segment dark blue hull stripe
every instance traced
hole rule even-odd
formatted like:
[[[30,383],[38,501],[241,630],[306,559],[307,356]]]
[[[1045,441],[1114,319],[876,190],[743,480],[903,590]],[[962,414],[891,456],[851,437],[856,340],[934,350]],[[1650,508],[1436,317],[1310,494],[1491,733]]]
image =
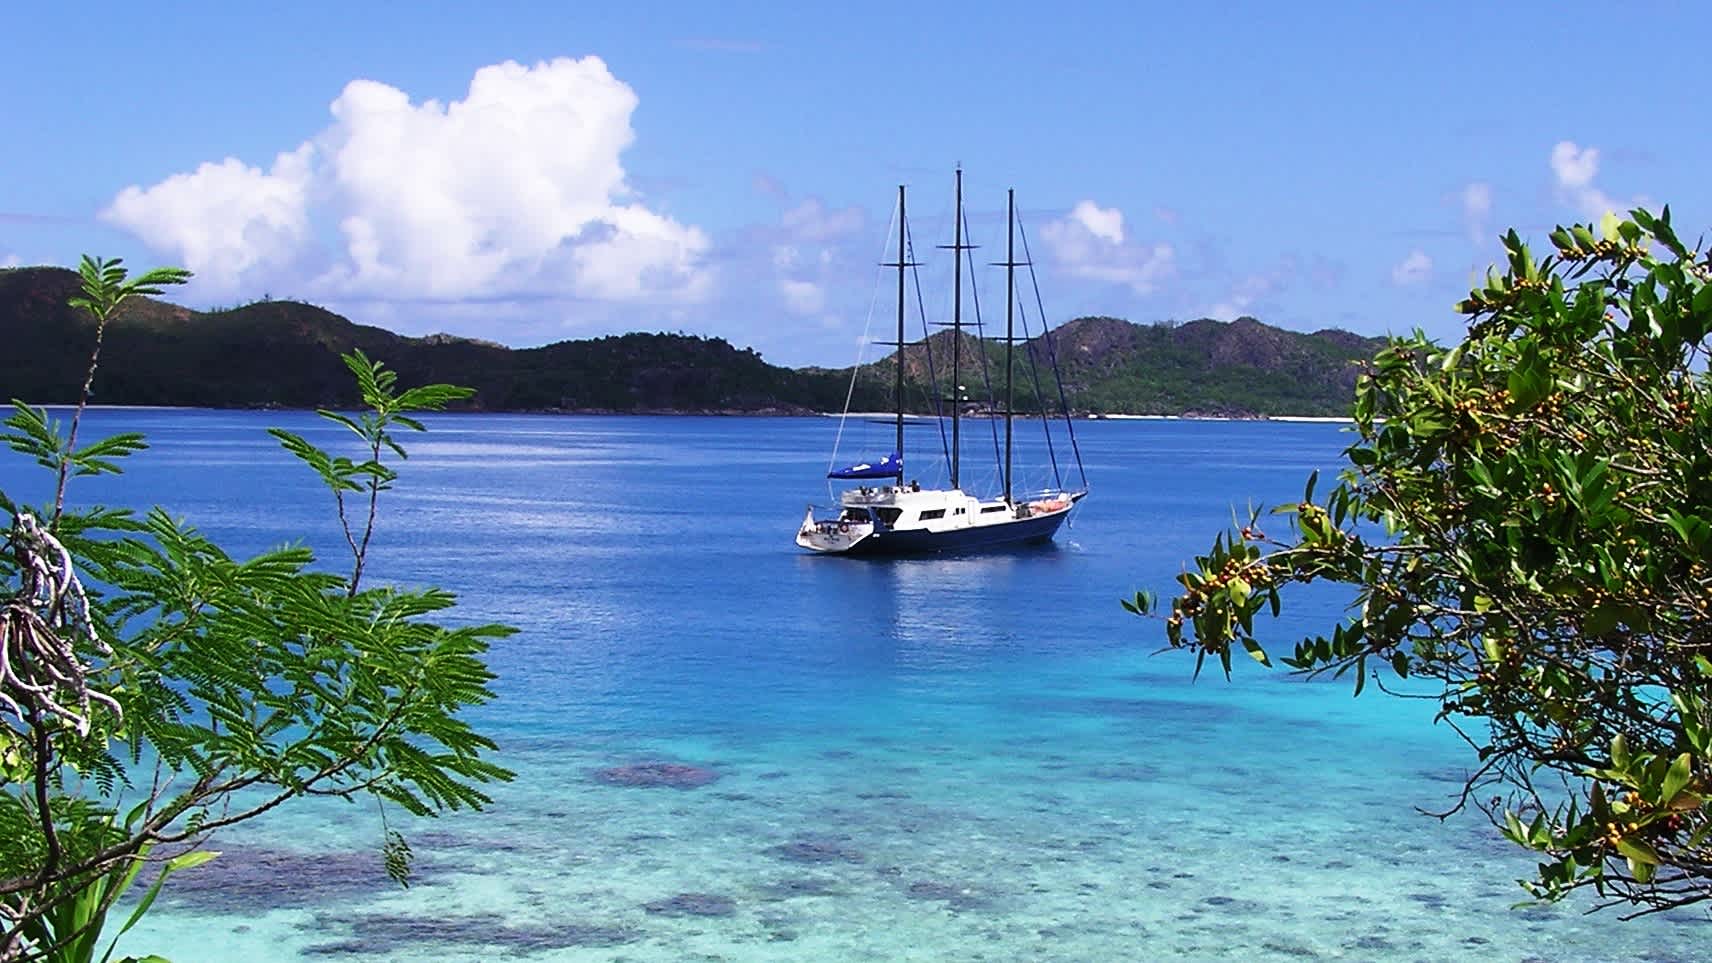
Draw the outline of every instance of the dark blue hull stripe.
[[[884,531],[875,533],[857,543],[845,554],[860,555],[894,555],[963,552],[1007,545],[1049,541],[1070,512],[1064,511],[1054,514],[1011,520],[1001,523],[942,532],[914,531]]]

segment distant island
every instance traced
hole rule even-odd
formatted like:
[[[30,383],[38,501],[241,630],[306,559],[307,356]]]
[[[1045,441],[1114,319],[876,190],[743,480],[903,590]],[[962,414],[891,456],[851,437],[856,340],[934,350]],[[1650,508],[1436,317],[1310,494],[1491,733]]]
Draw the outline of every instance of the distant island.
[[[311,304],[273,299],[217,311],[196,311],[159,300],[130,301],[107,333],[95,404],[301,408],[349,406],[357,400],[339,355],[357,348],[395,369],[405,383],[453,382],[477,389],[467,408],[493,411],[796,414],[843,410],[852,369],[782,368],[716,337],[634,333],[521,349],[446,335],[412,338],[357,323]],[[1050,333],[1069,407],[1079,415],[1168,415],[1220,417],[1346,415],[1360,360],[1371,358],[1383,342],[1334,329],[1304,335],[1249,319],[1143,324],[1107,317],[1081,317]],[[74,271],[52,267],[0,269],[0,337],[12,348],[0,356],[0,395],[39,404],[72,402],[81,386],[94,333],[93,321],[66,305],[79,289]],[[942,373],[950,356],[949,331],[902,353],[914,409],[930,411],[928,354]],[[860,410],[889,410],[896,354],[859,371],[851,405]],[[966,359],[986,352],[995,389],[1002,378],[1002,347],[966,336]],[[1036,381],[1019,365],[1018,406],[1031,405]],[[986,398],[978,362],[962,376],[971,397]],[[1056,405],[1060,387],[1041,364],[1039,390]],[[1044,358],[1045,344],[1037,337],[1026,349]]]

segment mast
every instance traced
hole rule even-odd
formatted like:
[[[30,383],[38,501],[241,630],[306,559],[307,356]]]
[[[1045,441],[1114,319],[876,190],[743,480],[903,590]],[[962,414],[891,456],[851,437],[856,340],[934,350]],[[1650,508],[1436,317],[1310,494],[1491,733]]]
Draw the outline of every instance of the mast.
[[[1013,431],[1012,420],[1013,406],[1014,294],[1015,290],[1014,271],[1016,265],[1014,248],[1015,232],[1014,188],[1007,191],[1007,238],[1006,283],[1007,299],[1005,355],[1005,400],[1004,409],[1005,429],[1004,452],[1004,501],[1009,504],[1012,494],[1012,451]]]
[[[895,451],[898,456],[897,484],[901,487],[904,481],[904,469],[902,459],[904,448],[904,392],[906,273],[905,185],[900,184],[898,205],[897,318],[895,392],[896,424]]]
[[[961,387],[960,383],[961,299],[961,273],[964,244],[962,234],[962,174],[960,166],[956,171],[956,183],[954,225],[954,292],[952,330],[953,334],[951,379],[952,395],[952,428],[950,481],[952,489],[959,489]]]

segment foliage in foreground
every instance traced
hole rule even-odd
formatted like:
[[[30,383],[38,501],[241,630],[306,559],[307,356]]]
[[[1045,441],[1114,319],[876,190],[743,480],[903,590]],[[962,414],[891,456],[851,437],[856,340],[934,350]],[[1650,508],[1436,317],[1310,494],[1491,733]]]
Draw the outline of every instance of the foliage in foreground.
[[[1233,648],[1272,664],[1253,627],[1262,608],[1277,613],[1284,587],[1321,579],[1355,588],[1351,618],[1280,658],[1294,670],[1351,675],[1358,694],[1371,676],[1422,679],[1446,721],[1468,740],[1476,761],[1456,809],[1474,803],[1516,844],[1539,854],[1538,876],[1522,883],[1536,898],[1557,899],[1581,887],[1645,912],[1712,899],[1712,514],[1712,395],[1705,355],[1712,322],[1712,259],[1679,241],[1666,210],[1553,231],[1553,254],[1537,260],[1512,230],[1503,240],[1508,263],[1457,307],[1471,319],[1465,341],[1447,349],[1420,336],[1392,340],[1358,383],[1353,413],[1357,435],[1337,484],[1316,500],[1312,479],[1300,504],[1278,508],[1286,533],[1263,533],[1258,513],[1189,566],[1164,621],[1170,645],[1216,659],[1228,675]],[[1124,606],[1151,615],[1157,604],[1145,591]]]
[[[469,392],[443,384],[396,391],[394,374],[358,353],[346,357],[367,409],[355,417],[322,411],[360,440],[358,459],[331,454],[286,431],[272,433],[330,488],[352,559],[349,576],[317,571],[307,548],[285,547],[247,559],[236,558],[160,507],[144,513],[66,505],[67,483],[74,477],[119,472],[118,460],[146,447],[141,435],[119,434],[79,447],[80,403],[66,433],[42,411],[16,402],[0,440],[55,474],[53,502],[39,507],[20,505],[0,491],[7,533],[0,559],[0,939],[0,961],[106,961],[113,951],[105,915],[140,873],[155,879],[120,932],[147,910],[165,877],[218,855],[200,847],[215,832],[302,796],[373,797],[419,815],[486,804],[482,785],[512,775],[486,758],[495,745],[459,718],[462,709],[491,699],[483,656],[489,642],[512,631],[496,624],[449,628],[430,620],[455,604],[446,591],[370,587],[363,580],[380,495],[398,478],[388,459],[406,455],[394,432],[424,428],[410,413],[437,409]],[[82,398],[87,401],[108,319],[122,301],[185,280],[186,272],[164,268],[130,280],[119,262],[84,259],[80,306],[95,317],[98,331]],[[390,829],[382,846],[389,873],[406,880],[409,849]]]

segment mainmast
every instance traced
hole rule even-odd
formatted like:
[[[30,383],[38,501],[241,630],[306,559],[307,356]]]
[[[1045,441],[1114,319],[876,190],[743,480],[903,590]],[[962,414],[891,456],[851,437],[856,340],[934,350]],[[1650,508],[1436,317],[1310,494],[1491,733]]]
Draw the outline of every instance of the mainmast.
[[[896,433],[894,450],[898,456],[897,484],[901,487],[904,480],[904,469],[902,459],[904,448],[904,392],[906,272],[907,259],[905,255],[907,242],[905,219],[905,185],[900,185],[898,206],[897,311],[895,393]]]
[[[1007,295],[1005,357],[1005,401],[1004,408],[1005,430],[1004,455],[1004,500],[1009,503],[1012,495],[1013,387],[1014,301],[1015,284],[1014,271],[1016,266],[1014,249],[1015,231],[1014,188],[1007,191],[1007,237],[1006,288]]]
[[[962,387],[960,383],[961,311],[961,272],[964,246],[962,232],[962,173],[960,167],[956,171],[956,183],[954,225],[954,288],[952,330],[953,334],[951,379],[952,395],[952,420],[950,482],[952,489],[959,489],[960,447],[960,411],[962,400]]]

